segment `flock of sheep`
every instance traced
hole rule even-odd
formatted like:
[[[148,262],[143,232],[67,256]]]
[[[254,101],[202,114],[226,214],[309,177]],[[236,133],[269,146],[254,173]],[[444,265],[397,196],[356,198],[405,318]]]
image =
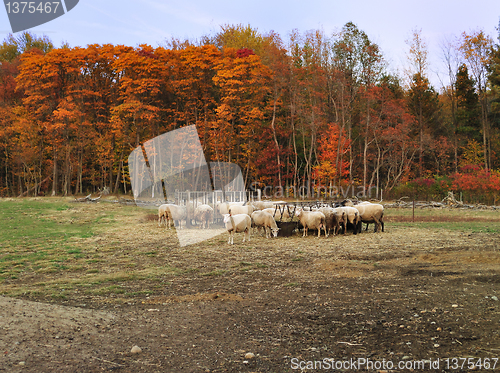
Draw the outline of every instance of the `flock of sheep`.
[[[309,229],[316,230],[319,238],[322,228],[326,237],[351,230],[356,234],[360,232],[362,223],[367,223],[366,230],[369,224],[375,224],[375,233],[380,229],[384,232],[384,224],[383,220],[384,208],[381,204],[366,202],[354,203],[349,200],[337,204],[333,207],[325,204],[307,208],[294,205],[289,205],[281,201],[231,202],[217,203],[216,212],[222,217],[226,229],[229,233],[228,244],[234,244],[234,233],[244,233],[243,242],[250,239],[250,228],[264,228],[267,238],[276,237],[280,229],[277,222],[290,221],[295,215],[298,219],[297,228],[303,228],[303,236],[307,236]],[[183,206],[172,204],[162,204],[158,209],[158,227],[164,225],[169,228],[177,222],[178,227],[182,229],[182,222],[191,224],[191,221],[200,222],[200,228],[208,229],[215,218],[215,212],[212,206],[205,204]]]

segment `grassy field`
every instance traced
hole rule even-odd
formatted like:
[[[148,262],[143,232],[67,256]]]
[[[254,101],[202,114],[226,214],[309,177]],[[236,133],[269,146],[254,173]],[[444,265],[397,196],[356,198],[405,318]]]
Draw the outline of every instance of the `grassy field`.
[[[239,259],[226,265],[216,264],[205,266],[201,264],[213,260],[209,251],[226,245],[226,236],[218,236],[195,247],[179,248],[174,232],[156,227],[155,211],[105,202],[95,204],[75,203],[70,198],[0,199],[0,218],[3,223],[0,232],[0,294],[38,298],[64,299],[77,296],[105,296],[112,295],[125,301],[133,297],[153,294],[178,276],[224,276],[237,272],[264,270],[269,264],[254,259],[244,260]],[[468,233],[500,233],[500,211],[477,211],[446,209],[416,209],[416,222],[412,222],[412,209],[391,209],[386,211],[386,230],[411,228],[415,229],[461,231]],[[269,245],[266,241],[259,238],[244,249],[250,252],[259,245]],[[289,259],[293,263],[304,259],[303,250]],[[301,245],[303,241],[297,236],[297,242],[283,239],[282,244]],[[193,256],[192,260],[185,259]]]
[[[392,225],[399,226],[410,226],[428,229],[445,229],[476,233],[482,232],[489,233],[500,233],[500,211],[496,210],[445,209],[433,208],[417,208],[415,211],[415,220],[413,223],[413,213],[412,209],[386,209],[386,222]]]
[[[0,231],[0,293],[17,296],[18,295],[47,296],[54,298],[65,298],[69,292],[81,290],[91,294],[126,293],[116,283],[140,279],[149,276],[133,270],[135,263],[118,255],[119,243],[113,241],[96,244],[108,232],[121,229],[120,218],[134,216],[138,219],[144,216],[145,212],[134,207],[118,206],[114,204],[86,205],[71,202],[71,199],[46,199],[6,199],[0,201],[0,219],[4,222]],[[146,257],[156,255],[153,250],[140,253]]]

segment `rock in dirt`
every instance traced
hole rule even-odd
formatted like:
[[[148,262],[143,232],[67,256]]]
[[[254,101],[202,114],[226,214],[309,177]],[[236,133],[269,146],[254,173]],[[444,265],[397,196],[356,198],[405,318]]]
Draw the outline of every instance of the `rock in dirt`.
[[[253,353],[249,352],[250,353],[246,353],[245,356],[244,356],[246,360],[249,360],[254,358],[256,356]]]
[[[142,349],[138,346],[133,346],[131,350],[131,353],[134,354],[138,354],[142,352]]]

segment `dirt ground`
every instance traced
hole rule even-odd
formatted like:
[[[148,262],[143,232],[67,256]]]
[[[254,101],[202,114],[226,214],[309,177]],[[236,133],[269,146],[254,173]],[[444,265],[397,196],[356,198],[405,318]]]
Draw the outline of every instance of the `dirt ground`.
[[[156,251],[154,259],[159,266],[169,265],[181,271],[163,275],[160,285],[152,280],[123,283],[141,295],[141,290],[152,289],[151,295],[124,298],[117,294],[103,296],[78,293],[54,303],[0,297],[0,372],[247,372],[329,371],[325,362],[366,359],[374,363],[386,361],[386,366],[375,365],[373,370],[364,365],[345,366],[337,371],[407,371],[414,360],[439,360],[439,372],[487,371],[500,357],[500,269],[499,234],[471,233],[442,229],[425,229],[387,223],[384,233],[363,232],[356,235],[317,238],[313,236],[269,239],[255,235],[250,243],[241,244],[242,235],[237,235],[233,246],[228,246],[225,235],[196,245],[179,247],[173,231],[157,228],[155,221],[145,218],[135,224],[133,229],[117,229],[92,239],[96,246],[112,241],[125,255],[139,246]],[[489,368],[466,366],[481,359],[491,363]],[[470,358],[466,364],[453,358]],[[427,366],[412,371],[432,371]],[[131,352],[134,346],[140,347],[141,352]],[[322,369],[312,364],[323,361]],[[500,370],[500,361],[494,368]]]

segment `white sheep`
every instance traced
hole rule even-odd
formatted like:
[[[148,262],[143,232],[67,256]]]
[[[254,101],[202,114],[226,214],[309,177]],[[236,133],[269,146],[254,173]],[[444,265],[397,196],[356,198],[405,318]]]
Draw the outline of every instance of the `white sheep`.
[[[231,206],[238,205],[242,205],[246,202],[219,202],[216,204],[216,208],[220,215],[224,216],[225,215],[229,213],[229,209]]]
[[[205,204],[201,204],[196,207],[196,208],[193,216],[195,221],[197,221],[201,222],[201,226],[199,227],[209,229],[209,225],[210,221],[212,221],[214,217],[214,212],[213,208],[209,205]]]
[[[167,225],[167,221],[171,220],[170,219],[169,215],[170,213],[170,211],[167,204],[163,204],[159,206],[158,211],[158,227],[161,227],[162,223],[164,223],[166,227]]]
[[[361,222],[362,222],[367,224],[366,229],[367,231],[369,223],[374,223],[375,225],[374,232],[377,232],[381,226],[382,233],[384,230],[384,221],[383,223],[384,207],[380,204],[376,204],[366,201],[360,203],[356,205],[353,205],[351,200],[347,200],[345,204],[347,206],[351,206],[357,209],[360,215]]]
[[[299,219],[299,220],[303,227],[303,237],[307,236],[308,229],[318,229],[318,237],[320,237],[321,227],[325,232],[326,236],[325,221],[325,216],[322,212],[318,211],[305,211],[302,209],[296,210],[296,215]]]
[[[279,229],[277,225],[275,220],[271,214],[265,211],[256,211],[251,214],[251,218],[253,223],[253,226],[258,227],[264,227],[266,235],[266,238],[271,238],[271,232],[273,237],[277,237]]]
[[[326,236],[328,237],[330,233],[330,230],[333,230],[333,234],[336,235],[340,230],[340,224],[346,224],[345,218],[346,220],[345,212],[341,211],[336,208],[328,207],[322,207],[318,209],[325,215],[325,228]]]
[[[229,207],[229,213],[233,215],[244,214],[246,214],[250,216],[253,212],[254,211],[253,206],[249,205],[232,205],[230,206]]]
[[[163,215],[166,220],[168,229],[172,228],[171,227],[171,221],[175,226],[175,221],[178,221],[179,228],[182,228],[182,220],[187,221],[187,209],[185,206],[181,206],[173,204],[164,204],[159,207],[159,214],[160,216],[160,208],[164,211]],[[159,215],[159,223],[160,223],[161,218]]]
[[[250,203],[254,208],[254,212],[256,210],[263,210],[269,208],[274,208],[278,205],[283,205],[287,202],[283,201],[254,201]]]
[[[271,208],[273,205],[273,203],[268,201],[254,201],[250,203],[254,209],[254,211],[263,210],[267,208]]]
[[[229,233],[229,237],[228,244],[234,244],[234,233],[240,233],[244,231],[245,235],[243,239],[243,243],[245,240],[250,241],[251,217],[246,214],[240,214],[236,215],[226,214],[224,216],[224,222],[226,229]]]
[[[356,235],[360,231],[361,227],[361,221],[359,213],[359,211],[353,207],[349,206],[342,206],[337,208],[340,211],[344,212],[346,217],[344,227],[344,234],[346,234],[347,232],[348,223],[352,225],[354,229],[353,233]]]
[[[275,219],[276,221],[290,218],[290,216],[286,207],[285,205],[283,212],[280,209],[280,207],[276,208],[276,207],[271,208],[267,208],[261,211],[265,211],[271,213],[271,214]],[[282,207],[281,207],[282,210],[284,208]]]

